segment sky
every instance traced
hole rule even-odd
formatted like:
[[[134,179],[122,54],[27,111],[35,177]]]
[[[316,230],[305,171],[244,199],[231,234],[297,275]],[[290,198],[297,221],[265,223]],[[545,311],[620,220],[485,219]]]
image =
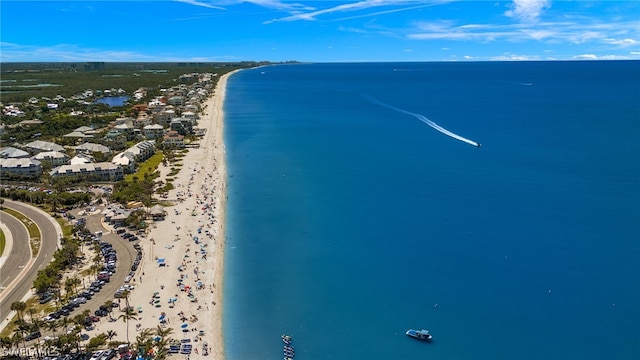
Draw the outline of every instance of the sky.
[[[640,1],[587,1],[517,0],[504,1],[406,0],[192,0],[116,1],[54,1],[2,0],[0,4],[0,62],[116,61],[137,62],[190,61],[194,62],[279,61],[328,62],[421,61],[562,60],[640,59]]]

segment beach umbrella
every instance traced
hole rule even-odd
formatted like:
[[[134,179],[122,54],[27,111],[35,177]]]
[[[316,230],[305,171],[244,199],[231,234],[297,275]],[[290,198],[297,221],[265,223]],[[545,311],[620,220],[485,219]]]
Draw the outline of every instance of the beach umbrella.
[[[186,327],[187,329],[188,325],[187,323],[183,323],[181,326],[181,328],[185,329]]]
[[[160,322],[161,321],[165,319],[165,315],[161,315],[159,318]]]

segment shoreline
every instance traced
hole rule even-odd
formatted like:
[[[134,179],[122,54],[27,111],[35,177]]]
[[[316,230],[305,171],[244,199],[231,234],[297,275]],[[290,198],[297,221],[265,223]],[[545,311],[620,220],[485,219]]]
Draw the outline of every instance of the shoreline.
[[[164,220],[153,222],[149,234],[140,241],[143,253],[137,273],[129,284],[135,287],[126,299],[115,299],[122,309],[128,304],[135,309],[137,318],[129,321],[128,328],[120,317],[123,313],[116,307],[108,317],[95,324],[95,329],[86,332],[92,337],[110,330],[118,332],[112,340],[134,343],[142,329],[173,328],[173,333],[169,336],[178,340],[187,339],[194,345],[189,359],[205,359],[225,360],[223,329],[223,296],[225,237],[225,222],[227,175],[224,139],[224,105],[227,79],[242,68],[221,75],[212,93],[203,104],[198,126],[206,131],[197,148],[189,149],[179,163],[183,164],[173,180],[175,188],[169,191],[169,198],[181,199],[176,205],[165,208],[166,216]],[[179,166],[173,164],[166,166],[159,165],[160,179],[165,181],[169,172]]]
[[[216,245],[214,268],[214,284],[217,284],[218,291],[214,292],[214,304],[221,304],[214,307],[212,322],[214,325],[214,331],[216,339],[213,343],[217,345],[212,355],[214,359],[224,360],[225,356],[223,326],[223,310],[224,304],[223,300],[224,276],[224,267],[226,236],[225,228],[226,220],[227,176],[226,153],[224,138],[224,105],[226,97],[226,87],[228,78],[242,69],[239,69],[225,74],[221,77],[216,85],[213,96],[209,98],[213,106],[210,110],[216,111],[213,115],[215,122],[215,129],[214,142],[219,146],[213,146],[216,151],[216,161],[219,169],[218,176],[220,180],[219,198],[221,199],[221,211],[219,216],[220,228]]]

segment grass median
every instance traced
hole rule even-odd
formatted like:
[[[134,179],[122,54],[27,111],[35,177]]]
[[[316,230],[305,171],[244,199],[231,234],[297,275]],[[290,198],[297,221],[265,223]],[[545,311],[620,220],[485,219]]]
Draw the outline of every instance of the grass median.
[[[19,212],[12,209],[4,208],[2,211],[16,218],[22,222],[26,227],[28,231],[30,240],[30,244],[32,251],[32,256],[33,258],[37,257],[41,244],[41,235],[40,230],[34,222],[23,214]]]

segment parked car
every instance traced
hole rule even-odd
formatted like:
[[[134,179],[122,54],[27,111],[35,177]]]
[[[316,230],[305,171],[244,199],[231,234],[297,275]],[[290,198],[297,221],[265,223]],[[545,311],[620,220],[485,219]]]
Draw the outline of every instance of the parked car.
[[[33,340],[37,338],[41,337],[41,335],[40,331],[34,331],[25,336],[24,340],[27,341]]]
[[[43,294],[40,299],[39,302],[40,304],[44,304],[52,300],[53,299],[53,295],[51,294]]]
[[[89,359],[92,360],[97,360],[101,359],[105,351],[100,350],[93,353],[91,358]]]
[[[104,317],[108,315],[109,313],[109,312],[103,309],[99,309],[95,311],[94,314],[99,317]]]

